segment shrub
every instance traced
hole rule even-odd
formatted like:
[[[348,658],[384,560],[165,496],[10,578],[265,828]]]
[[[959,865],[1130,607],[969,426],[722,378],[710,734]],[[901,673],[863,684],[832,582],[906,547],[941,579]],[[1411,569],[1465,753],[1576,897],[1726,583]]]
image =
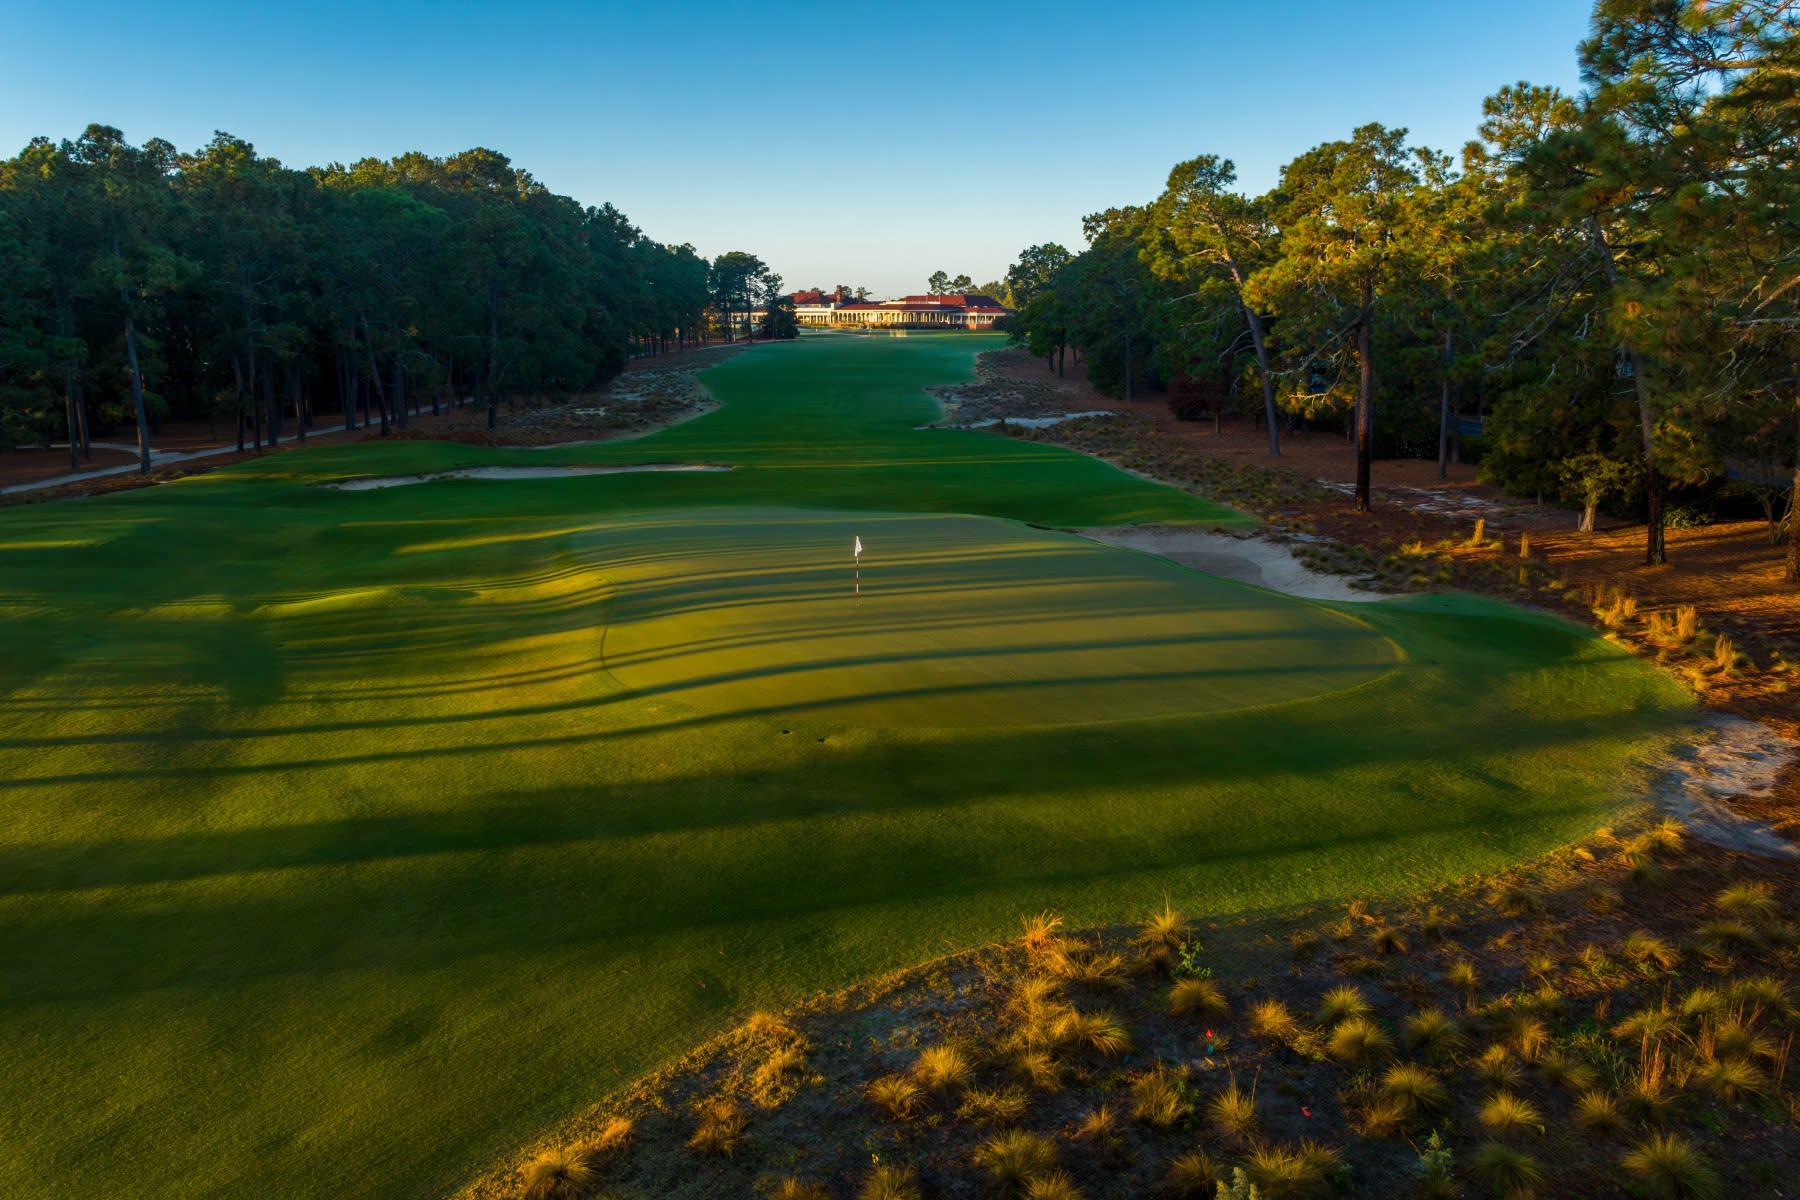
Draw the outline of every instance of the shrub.
[[[972,1088],[965,1092],[956,1112],[957,1119],[976,1124],[1005,1126],[1015,1124],[1022,1119],[1028,1108],[1028,1096],[1019,1088],[987,1089]]]
[[[1502,1143],[1489,1141],[1477,1148],[1470,1158],[1469,1175],[1497,1195],[1514,1200],[1527,1200],[1535,1195],[1535,1188],[1543,1179],[1543,1168],[1533,1156]]]
[[[1215,1200],[1215,1189],[1224,1182],[1224,1167],[1203,1150],[1195,1149],[1168,1162],[1162,1181],[1163,1191],[1177,1200]]]
[[[956,1047],[946,1043],[923,1050],[915,1061],[912,1070],[913,1077],[925,1088],[941,1090],[964,1084],[972,1076],[972,1068],[965,1055]]]
[[[1731,885],[1720,892],[1716,899],[1716,906],[1727,916],[1755,923],[1762,923],[1778,917],[1781,912],[1781,906],[1775,898],[1773,889],[1768,883],[1759,881]]]
[[[1347,1063],[1369,1063],[1386,1057],[1391,1053],[1392,1044],[1386,1033],[1370,1018],[1358,1016],[1341,1021],[1329,1036],[1328,1051],[1332,1057]]]
[[[1062,985],[1060,981],[1048,976],[1034,975],[1021,980],[1015,985],[1007,1005],[1008,1012],[1020,1025],[1028,1041],[1033,1039],[1048,1024],[1069,1009],[1062,998]]]
[[[597,1172],[585,1149],[567,1146],[543,1151],[524,1168],[523,1195],[531,1200],[572,1200],[585,1194],[597,1178]]]
[[[1612,1033],[1615,1038],[1652,1044],[1675,1039],[1681,1036],[1680,1017],[1672,1010],[1661,1004],[1634,1011],[1613,1027]]]
[[[1024,1194],[1027,1200],[1085,1200],[1085,1195],[1066,1172],[1057,1170],[1031,1180],[1027,1185]]]
[[[1621,1158],[1621,1165],[1641,1182],[1652,1195],[1662,1200],[1716,1200],[1724,1194],[1721,1181],[1690,1143],[1674,1135],[1659,1135],[1639,1144]]]
[[[1207,1020],[1223,1017],[1230,1009],[1219,986],[1209,979],[1185,979],[1174,984],[1169,993],[1168,1007],[1171,1014],[1177,1016],[1194,1016]]]
[[[1524,1063],[1533,1063],[1553,1045],[1553,1038],[1549,1027],[1539,1018],[1519,1013],[1508,1014],[1502,1024],[1506,1043]]]
[[[1685,849],[1686,827],[1674,817],[1665,816],[1644,835],[1651,848],[1658,852],[1672,855],[1679,854]]]
[[[1128,970],[1125,959],[1119,954],[1103,953],[1083,944],[1068,943],[1047,951],[1043,957],[1044,966],[1054,974],[1075,983],[1090,987],[1121,987],[1127,982]]]
[[[1130,1049],[1131,1043],[1130,1035],[1116,1015],[1104,1010],[1085,1014],[1071,1009],[1056,1021],[1054,1032],[1056,1042],[1081,1046],[1100,1054],[1110,1056],[1124,1053]]]
[[[1427,1200],[1450,1200],[1459,1194],[1455,1180],[1453,1153],[1444,1143],[1440,1132],[1434,1130],[1419,1153],[1417,1169],[1420,1177],[1421,1195]]]
[[[1059,944],[1061,939],[1057,932],[1063,923],[1060,915],[1047,911],[1030,916],[1021,917],[1022,932],[1020,940],[1025,949],[1034,956],[1048,951]]]
[[[1060,1091],[1062,1084],[1062,1067],[1048,1052],[1031,1050],[1018,1054],[1013,1061],[1014,1070],[1031,1089],[1048,1094]]]
[[[1766,1012],[1785,1018],[1793,1018],[1796,1014],[1796,1009],[1785,985],[1777,979],[1767,976],[1754,976],[1735,981],[1729,990],[1730,999],[1752,1010],[1751,1019]]]
[[[1752,1063],[1738,1059],[1717,1059],[1700,1067],[1693,1076],[1696,1084],[1726,1104],[1737,1104],[1749,1099],[1765,1095],[1770,1089],[1770,1078]]]
[[[1545,910],[1545,903],[1543,898],[1538,892],[1521,884],[1515,883],[1507,886],[1494,899],[1495,905],[1504,916],[1516,919],[1540,913]]]
[[[1715,636],[1712,655],[1712,664],[1715,670],[1723,674],[1729,674],[1734,671],[1742,656],[1730,637],[1722,632]]]
[[[796,1028],[782,1017],[763,1011],[756,1011],[744,1024],[743,1033],[751,1042],[762,1043],[784,1044],[805,1041]]]
[[[632,1119],[620,1116],[615,1116],[608,1119],[598,1132],[588,1139],[587,1146],[592,1153],[604,1156],[612,1154],[624,1148],[630,1141],[635,1131],[635,1124]]]
[[[1396,1064],[1388,1069],[1381,1079],[1381,1090],[1383,1094],[1400,1102],[1409,1116],[1415,1113],[1442,1109],[1448,1101],[1448,1093],[1441,1081],[1429,1070],[1415,1064]]]
[[[1355,1111],[1350,1123],[1352,1131],[1360,1137],[1370,1139],[1380,1139],[1392,1137],[1399,1133],[1408,1119],[1412,1115],[1404,1103],[1394,1098],[1383,1096],[1365,1104]]]
[[[1212,1098],[1207,1107],[1209,1120],[1220,1135],[1229,1139],[1247,1140],[1255,1129],[1257,1120],[1255,1098],[1252,1093],[1245,1093],[1233,1079],[1227,1088]]]
[[[1517,1087],[1523,1076],[1523,1071],[1513,1060],[1506,1046],[1496,1044],[1488,1047],[1475,1061],[1475,1069],[1479,1078],[1490,1086],[1499,1089],[1508,1089]]]
[[[1619,1097],[1620,1108],[1636,1120],[1661,1123],[1668,1119],[1678,1103],[1679,1096],[1664,1085],[1658,1077],[1640,1075]]]
[[[1192,1107],[1187,1096],[1186,1081],[1182,1074],[1160,1065],[1132,1081],[1131,1090],[1133,1118],[1153,1126],[1166,1127],[1181,1121],[1191,1113]]]
[[[1683,643],[1691,642],[1699,633],[1699,621],[1697,607],[1693,605],[1679,605],[1675,610],[1675,636]]]
[[[1673,969],[1680,961],[1679,952],[1665,940],[1654,936],[1644,931],[1634,931],[1625,937],[1622,944],[1622,952],[1629,961],[1641,965],[1652,963],[1664,970]]]
[[[1011,1131],[990,1139],[977,1149],[974,1162],[988,1171],[998,1192],[1004,1195],[1019,1195],[1033,1179],[1056,1169],[1056,1149],[1052,1140],[1040,1134],[1024,1131]]]
[[[902,1075],[887,1075],[874,1080],[865,1088],[865,1096],[871,1105],[897,1120],[910,1120],[917,1115],[923,1091],[913,1079]]]
[[[1544,1120],[1541,1112],[1527,1099],[1511,1092],[1499,1092],[1484,1102],[1479,1111],[1478,1118],[1483,1125],[1501,1132],[1514,1132],[1525,1129],[1537,1128],[1542,1131]]]
[[[1593,1087],[1597,1081],[1597,1072],[1585,1063],[1573,1061],[1560,1052],[1552,1051],[1542,1056],[1537,1065],[1540,1079],[1548,1085],[1562,1088],[1570,1093],[1581,1093]]]
[[[1285,1041],[1291,1039],[1299,1030],[1298,1020],[1283,1002],[1275,998],[1269,998],[1258,1002],[1252,1007],[1249,1021],[1250,1029],[1254,1035],[1275,1041]]]
[[[702,1106],[696,1128],[688,1142],[689,1147],[700,1153],[729,1157],[734,1153],[742,1139],[747,1119],[736,1103],[728,1099],[717,1099]]]
[[[1163,908],[1146,919],[1139,928],[1138,941],[1148,948],[1159,948],[1171,953],[1179,949],[1189,932],[1189,926],[1185,917],[1171,906],[1166,898]]]
[[[1245,1170],[1251,1182],[1270,1200],[1300,1196],[1319,1189],[1340,1160],[1335,1153],[1313,1144],[1292,1150],[1273,1145],[1254,1147],[1246,1157]]]
[[[1242,1168],[1234,1168],[1229,1184],[1222,1181],[1217,1185],[1216,1200],[1262,1200],[1262,1193]]]
[[[858,1200],[921,1200],[921,1194],[915,1171],[910,1167],[899,1167],[883,1164],[875,1167],[858,1193]]]
[[[1316,1014],[1316,1020],[1323,1025],[1331,1025],[1349,1017],[1367,1017],[1373,1010],[1358,988],[1348,985],[1343,985],[1329,990],[1324,994]]]
[[[794,1078],[805,1064],[805,1055],[799,1045],[789,1045],[777,1049],[751,1073],[750,1094],[755,1103],[766,1108],[773,1108],[791,1097],[799,1082]]]
[[[1625,1121],[1617,1102],[1607,1093],[1597,1090],[1590,1090],[1581,1094],[1576,1101],[1574,1120],[1578,1127],[1591,1133],[1602,1134],[1614,1134],[1623,1129]]]
[[[1433,1057],[1448,1057],[1461,1052],[1467,1045],[1467,1038],[1460,1024],[1440,1009],[1433,1007],[1419,1011],[1403,1020],[1400,1038],[1402,1045],[1409,1051]]]
[[[771,1200],[832,1200],[831,1190],[822,1183],[790,1176],[784,1178],[771,1193]]]
[[[1119,1135],[1120,1125],[1116,1112],[1109,1106],[1103,1103],[1091,1110],[1077,1123],[1074,1134],[1075,1140],[1098,1142],[1114,1139]]]
[[[1721,1012],[1725,1003],[1725,997],[1715,989],[1701,985],[1690,990],[1682,1000],[1681,1011],[1683,1017],[1691,1019],[1700,1019],[1716,1015]]]

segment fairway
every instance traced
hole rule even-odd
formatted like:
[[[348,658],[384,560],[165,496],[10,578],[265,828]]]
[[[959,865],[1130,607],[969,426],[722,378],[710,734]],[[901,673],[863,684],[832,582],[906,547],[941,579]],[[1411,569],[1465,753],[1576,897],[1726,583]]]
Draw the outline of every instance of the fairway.
[[[0,954],[0,1196],[387,1198],[441,1196],[508,1149],[748,1010],[1015,931],[1019,913],[1057,907],[1075,923],[1135,918],[1164,899],[1209,917],[1424,886],[1545,851],[1600,824],[1631,799],[1632,771],[1689,717],[1679,687],[1570,622],[1460,595],[1331,607],[1235,585],[1056,530],[1142,522],[1248,525],[1246,517],[1072,453],[983,433],[919,430],[937,414],[925,387],[966,377],[990,337],[820,338],[755,348],[705,376],[722,408],[642,441],[555,451],[507,451],[423,441],[308,449],[142,492],[0,511]],[[723,465],[733,469],[506,479],[458,478],[356,492],[327,484],[480,466]],[[860,597],[850,549],[864,540]]]

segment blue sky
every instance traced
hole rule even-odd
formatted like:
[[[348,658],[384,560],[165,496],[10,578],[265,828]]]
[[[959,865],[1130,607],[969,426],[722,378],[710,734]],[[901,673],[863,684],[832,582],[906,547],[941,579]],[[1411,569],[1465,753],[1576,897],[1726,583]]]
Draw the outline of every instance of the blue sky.
[[[223,128],[292,165],[487,145],[583,203],[612,202],[656,239],[692,243],[708,257],[733,248],[757,252],[794,287],[845,282],[885,295],[920,290],[933,269],[996,278],[1026,245],[1052,240],[1077,249],[1083,213],[1153,198],[1174,162],[1208,151],[1235,159],[1246,191],[1270,187],[1285,160],[1371,120],[1409,128],[1415,142],[1454,152],[1474,131],[1483,97],[1519,78],[1577,89],[1575,46],[1587,28],[1589,0],[1339,2],[1135,4],[889,3],[505,3],[111,4],[2,0],[0,28],[14,49],[0,78],[0,151],[10,154],[36,134],[71,138],[93,120],[118,126],[134,141],[160,135],[187,150]]]

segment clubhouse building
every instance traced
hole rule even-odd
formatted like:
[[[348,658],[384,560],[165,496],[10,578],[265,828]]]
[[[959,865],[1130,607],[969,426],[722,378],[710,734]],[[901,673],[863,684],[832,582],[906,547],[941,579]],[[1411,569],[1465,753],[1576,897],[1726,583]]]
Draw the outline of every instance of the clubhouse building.
[[[802,326],[837,328],[876,328],[934,330],[987,330],[1001,317],[1009,315],[1011,311],[987,296],[975,294],[916,295],[888,301],[854,300],[843,295],[841,289],[838,293],[802,292],[793,295],[797,319]]]

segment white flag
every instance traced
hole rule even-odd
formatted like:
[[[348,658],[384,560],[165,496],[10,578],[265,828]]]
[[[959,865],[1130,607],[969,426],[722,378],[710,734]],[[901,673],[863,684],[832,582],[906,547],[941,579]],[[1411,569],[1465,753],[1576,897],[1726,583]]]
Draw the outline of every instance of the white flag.
[[[854,537],[854,543],[853,554],[855,558],[859,560],[860,556],[863,551],[863,547],[859,535]]]

